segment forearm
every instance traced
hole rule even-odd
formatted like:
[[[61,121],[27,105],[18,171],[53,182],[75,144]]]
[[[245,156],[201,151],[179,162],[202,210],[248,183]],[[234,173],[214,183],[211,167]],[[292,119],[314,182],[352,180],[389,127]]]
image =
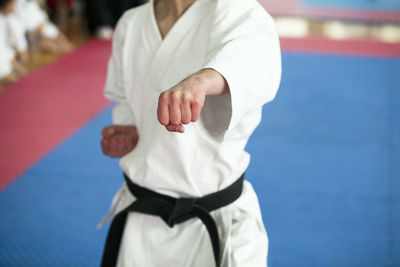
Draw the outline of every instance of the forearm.
[[[221,95],[229,93],[229,87],[224,77],[219,73],[213,69],[207,68],[208,69],[203,69],[191,75],[185,80],[193,86],[194,84],[198,88],[205,91],[204,92],[205,95]]]

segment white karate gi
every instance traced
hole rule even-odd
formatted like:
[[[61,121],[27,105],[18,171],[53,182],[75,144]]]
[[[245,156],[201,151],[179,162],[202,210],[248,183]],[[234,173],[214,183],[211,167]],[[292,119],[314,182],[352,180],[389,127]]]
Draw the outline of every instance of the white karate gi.
[[[15,52],[12,47],[13,45],[13,41],[11,37],[10,39],[9,26],[9,16],[5,16],[1,14],[0,15],[0,79],[1,79],[8,75],[12,72],[12,61],[15,57]]]
[[[48,38],[53,39],[58,36],[59,32],[56,26],[49,21],[48,16],[44,10],[39,7],[38,3],[34,0],[17,0],[17,4],[15,13],[24,25],[26,31],[32,31],[36,30],[39,26],[44,25],[42,32],[42,36]]]
[[[247,168],[251,156],[243,150],[249,137],[260,121],[262,105],[273,99],[279,86],[281,67],[279,43],[273,20],[255,0],[196,0],[178,20],[166,37],[162,39],[154,16],[153,1],[127,12],[119,22],[115,34],[105,90],[105,96],[117,103],[113,111],[114,124],[136,125],[140,137],[136,148],[120,160],[120,167],[135,183],[161,193],[177,197],[199,197],[222,189],[233,183]],[[215,266],[212,248],[208,233],[200,220],[195,218],[170,228],[158,217],[135,213],[129,213],[118,260],[118,266],[171,267],[200,267]],[[265,267],[268,247],[268,242],[261,216],[257,198],[249,182],[245,182],[242,196],[236,202],[212,213],[219,227],[223,257],[221,266],[232,267]],[[191,74],[203,68],[212,68],[222,74],[228,82],[230,90],[228,95],[207,97],[199,121],[185,126],[185,134],[168,132],[157,120],[157,106],[160,93],[170,88]],[[108,219],[135,200],[124,185],[115,197]]]
[[[19,18],[15,13],[13,13],[6,16],[6,20],[8,29],[8,35],[11,42],[14,47],[20,52],[27,51],[28,47],[28,43],[25,34],[26,31],[22,21]]]

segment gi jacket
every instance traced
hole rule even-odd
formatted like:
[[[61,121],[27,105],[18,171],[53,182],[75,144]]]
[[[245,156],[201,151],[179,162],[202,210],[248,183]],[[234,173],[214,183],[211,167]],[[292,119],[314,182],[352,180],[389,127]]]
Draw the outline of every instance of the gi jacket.
[[[153,1],[127,12],[119,22],[115,32],[105,91],[106,97],[117,103],[113,111],[114,124],[136,125],[140,137],[136,148],[120,160],[120,167],[134,183],[157,192],[175,197],[199,197],[222,189],[233,183],[246,170],[251,157],[244,149],[249,137],[261,120],[262,105],[273,99],[279,86],[281,67],[279,43],[273,20],[255,0],[197,0],[182,15],[164,39],[162,38],[155,19]],[[120,252],[119,266],[187,266],[196,267],[213,266],[213,257],[207,233],[202,223],[193,219],[169,229],[162,220],[147,215],[132,213],[128,219]],[[255,194],[250,184],[246,181],[242,197],[232,204],[212,213],[218,223],[222,242],[223,260],[222,266],[266,266],[267,240]],[[157,120],[157,107],[159,95],[193,73],[208,67],[219,72],[227,80],[231,94],[220,96],[207,96],[199,121],[185,126],[185,134],[168,132]],[[127,206],[135,200],[124,185],[114,199],[108,219]]]

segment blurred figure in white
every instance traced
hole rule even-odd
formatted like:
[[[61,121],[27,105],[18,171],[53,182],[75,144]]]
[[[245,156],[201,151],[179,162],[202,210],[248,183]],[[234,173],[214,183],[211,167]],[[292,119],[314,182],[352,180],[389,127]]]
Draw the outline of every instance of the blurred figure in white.
[[[24,36],[24,27],[14,13],[16,5],[16,0],[0,0],[0,83],[1,85],[16,81],[21,76],[26,72],[23,65],[28,61],[28,47],[27,42]]]
[[[113,30],[118,20],[126,10],[137,6],[143,4],[147,0],[86,0],[86,13],[88,20],[88,24],[89,28],[96,36],[98,38],[102,40],[111,40],[113,35]]]
[[[32,0],[16,0],[17,4],[16,8],[15,13],[24,25],[26,31],[35,35],[39,46],[42,50],[48,52],[52,53],[65,52],[71,51],[73,47],[72,45],[65,36],[54,24],[50,22],[47,15],[45,11],[41,9],[36,1]]]

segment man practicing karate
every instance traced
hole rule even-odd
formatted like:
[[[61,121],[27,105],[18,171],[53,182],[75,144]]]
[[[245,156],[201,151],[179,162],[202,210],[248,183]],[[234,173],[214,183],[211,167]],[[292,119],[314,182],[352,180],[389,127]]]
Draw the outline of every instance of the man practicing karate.
[[[126,181],[114,198],[108,218],[114,218],[108,235],[101,266],[146,267],[265,267],[267,263],[268,239],[262,220],[257,197],[250,183],[243,180],[243,175],[249,164],[250,156],[244,149],[250,136],[261,120],[262,106],[274,98],[280,82],[281,66],[279,43],[273,20],[256,0],[153,0],[125,13],[116,27],[104,96],[116,103],[113,112],[113,125],[103,128],[101,144],[104,154],[113,157],[120,157],[120,164]]]

